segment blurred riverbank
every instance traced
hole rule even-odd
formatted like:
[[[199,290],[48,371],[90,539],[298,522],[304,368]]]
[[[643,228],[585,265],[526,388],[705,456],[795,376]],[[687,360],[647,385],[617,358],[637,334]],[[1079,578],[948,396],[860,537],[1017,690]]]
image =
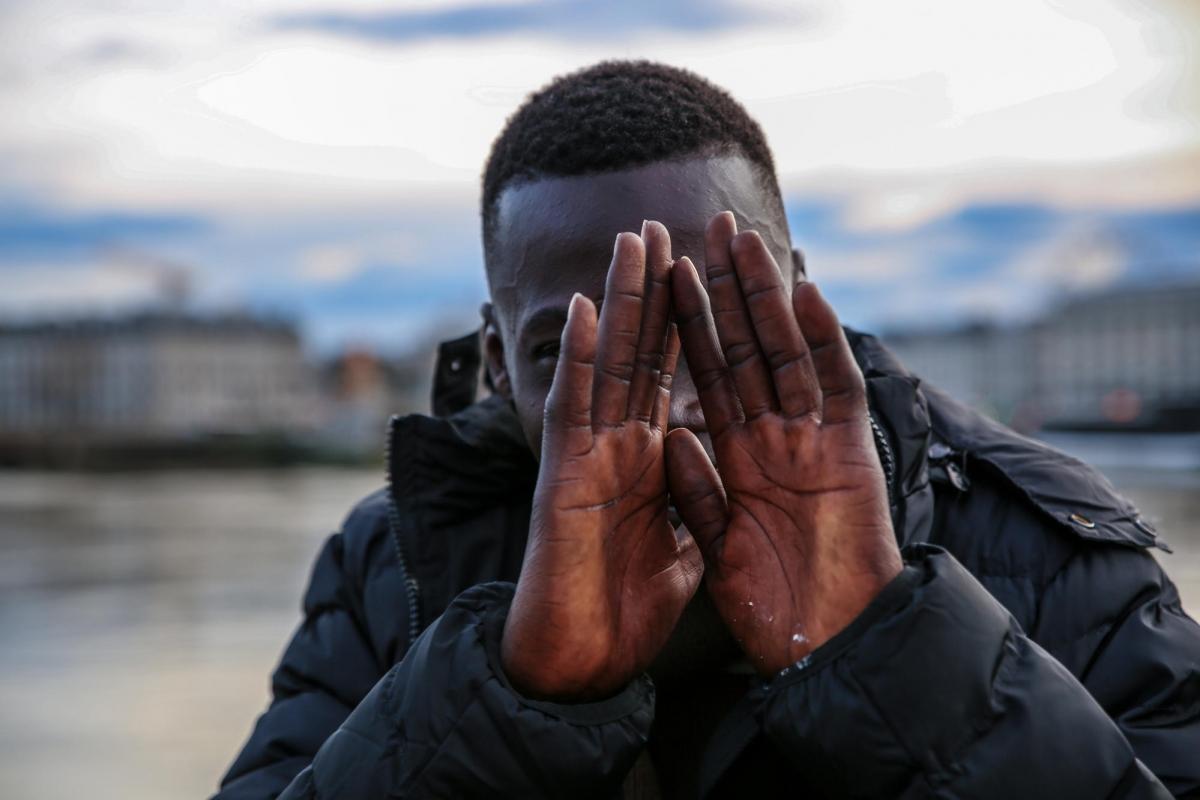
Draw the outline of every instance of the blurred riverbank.
[[[383,484],[381,470],[308,467],[292,469],[99,474],[27,472],[0,472],[0,760],[0,796],[30,799],[72,796],[131,799],[203,797],[210,793],[268,698],[269,672],[298,620],[300,596],[316,551],[353,502]],[[1193,614],[1200,612],[1200,470],[1154,468],[1145,462],[1148,445],[1127,448],[1087,438],[1054,443],[1096,460],[1157,526],[1176,554],[1161,555]]]
[[[133,799],[207,797],[267,699],[269,672],[298,620],[300,599],[310,565],[323,539],[337,527],[350,504],[382,484],[381,471],[307,468],[270,471],[188,471],[146,474],[0,473],[0,693],[0,797],[37,799],[78,796]]]

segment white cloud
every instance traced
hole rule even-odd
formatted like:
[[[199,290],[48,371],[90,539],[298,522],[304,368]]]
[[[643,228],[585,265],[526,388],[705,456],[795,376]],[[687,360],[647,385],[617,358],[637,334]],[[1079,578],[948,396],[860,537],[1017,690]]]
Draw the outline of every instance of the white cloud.
[[[881,188],[874,192],[864,192],[851,198],[842,214],[841,222],[848,231],[861,233],[872,232],[898,232],[918,228],[958,208],[961,202],[953,194],[929,185],[922,185],[888,191]]]
[[[361,239],[324,243],[308,247],[299,256],[300,263],[297,278],[314,283],[335,283],[345,280],[361,270],[363,266],[371,262],[383,263],[401,268],[407,264],[411,265],[414,258],[423,250],[413,231],[397,231],[392,233],[373,236],[368,242]]]
[[[1021,253],[1002,270],[1005,279],[1023,285],[1039,285],[1057,290],[1089,290],[1102,288],[1119,279],[1131,262],[1131,248],[1108,229],[1091,220],[1067,226]]]
[[[694,68],[730,89],[764,123],[787,186],[858,195],[849,221],[865,228],[910,226],[991,189],[996,181],[973,179],[999,167],[1018,173],[1005,190],[1038,198],[1060,186],[1066,164],[1084,171],[1119,160],[1134,164],[1198,145],[1194,33],[1185,32],[1199,14],[1186,3],[1013,0],[1003,3],[963,3],[956,0],[856,4],[820,3],[813,12],[820,24],[641,36],[633,26],[625,46],[556,41],[527,35],[439,41],[392,47],[306,33],[270,31],[264,20],[272,14],[332,7],[311,0],[253,5],[224,2],[177,6],[167,13],[156,3],[122,3],[119,11],[66,0],[44,0],[9,12],[6,28],[21,31],[0,55],[0,112],[11,122],[0,133],[0,149],[18,175],[67,203],[177,206],[267,214],[336,203],[374,205],[387,201],[474,203],[479,171],[491,141],[521,97],[556,74],[605,57],[646,56]],[[1142,186],[1135,202],[1200,196],[1200,183],[1182,191],[1176,182],[1162,191]],[[923,186],[879,196],[877,186],[910,175]],[[102,63],[76,56],[95,52],[106,42]],[[360,2],[350,8],[392,8],[394,4]],[[1063,202],[1086,201],[1065,189]],[[426,0],[411,7],[446,7]]]
[[[336,245],[326,245],[311,248],[301,255],[300,262],[299,277],[303,280],[316,283],[336,283],[352,275],[361,266],[361,255],[355,248]]]
[[[1137,158],[1107,159],[1088,164],[1058,163],[1034,165],[1018,160],[981,162],[950,171],[828,172],[784,182],[791,196],[841,200],[844,206],[840,222],[850,231],[860,233],[891,233],[915,229],[976,202],[985,204],[1032,203],[1059,209],[1118,210],[1189,207],[1200,201],[1200,146]]]
[[[0,314],[9,319],[38,318],[51,315],[93,314],[97,312],[111,312],[151,304],[161,300],[163,287],[159,276],[147,271],[123,268],[109,263],[70,263],[19,267],[4,267],[5,290],[0,293]]]
[[[1112,284],[1124,275],[1131,262],[1131,250],[1107,229],[1091,221],[1069,224],[1020,249],[1007,261],[976,275],[964,274],[949,280],[923,280],[919,272],[912,277],[902,273],[893,273],[889,282],[883,275],[876,276],[874,289],[882,292],[876,318],[888,327],[920,326],[955,320],[977,320],[1008,321],[1032,318],[1057,300],[1076,292],[1102,289]]]
[[[934,273],[947,256],[969,251],[973,244],[964,234],[956,232],[925,233],[919,238],[900,239],[885,237],[867,244],[827,251],[819,245],[804,248],[807,272],[810,278],[825,285],[850,286],[876,289],[902,283],[925,283],[934,278]],[[805,242],[805,232],[801,230],[792,232],[802,247]]]

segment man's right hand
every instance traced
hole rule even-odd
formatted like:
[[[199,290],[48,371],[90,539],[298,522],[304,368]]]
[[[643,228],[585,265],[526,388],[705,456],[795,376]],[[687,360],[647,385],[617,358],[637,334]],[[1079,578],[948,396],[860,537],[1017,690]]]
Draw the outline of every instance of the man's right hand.
[[[686,532],[677,534],[669,519],[663,448],[668,417],[670,384],[679,350],[679,338],[670,319],[670,240],[662,224],[645,223],[641,238],[628,232],[618,235],[598,322],[594,303],[578,294],[571,301],[552,387],[546,401],[542,454],[525,559],[503,635],[502,662],[506,675],[517,690],[529,697],[564,700],[598,699],[614,694],[648,667],[667,640],[700,581],[704,567],[697,546]]]

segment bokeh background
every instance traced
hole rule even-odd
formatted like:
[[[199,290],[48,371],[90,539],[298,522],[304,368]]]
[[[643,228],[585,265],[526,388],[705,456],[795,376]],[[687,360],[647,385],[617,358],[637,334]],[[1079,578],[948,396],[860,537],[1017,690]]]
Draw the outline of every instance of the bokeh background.
[[[776,155],[795,241],[848,324],[881,333],[919,373],[1027,433],[1047,439],[1101,466],[1176,548],[1165,561],[1194,613],[1200,606],[1200,6],[1190,0],[1060,0],[839,2],[338,0],[224,2],[30,0],[0,3],[0,524],[0,797],[192,798],[209,794],[267,700],[268,672],[299,617],[299,597],[317,547],[355,500],[382,483],[378,455],[387,414],[427,408],[431,355],[437,339],[470,331],[485,292],[478,232],[478,177],[491,140],[523,97],[555,75],[606,58],[645,57],[691,68],[731,90],[763,124]]]

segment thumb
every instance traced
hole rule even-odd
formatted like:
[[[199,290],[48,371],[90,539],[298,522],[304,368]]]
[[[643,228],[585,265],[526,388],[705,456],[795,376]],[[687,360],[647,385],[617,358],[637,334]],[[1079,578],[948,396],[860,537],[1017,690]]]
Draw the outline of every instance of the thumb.
[[[675,531],[677,546],[677,556],[684,582],[684,595],[689,601],[699,585],[704,573],[704,560],[698,544],[684,525]]]
[[[681,519],[689,532],[696,541],[707,562],[711,565],[715,563],[728,522],[728,512],[726,496],[717,472],[694,433],[687,429],[677,428],[670,431],[665,442],[666,468],[669,492]]]

